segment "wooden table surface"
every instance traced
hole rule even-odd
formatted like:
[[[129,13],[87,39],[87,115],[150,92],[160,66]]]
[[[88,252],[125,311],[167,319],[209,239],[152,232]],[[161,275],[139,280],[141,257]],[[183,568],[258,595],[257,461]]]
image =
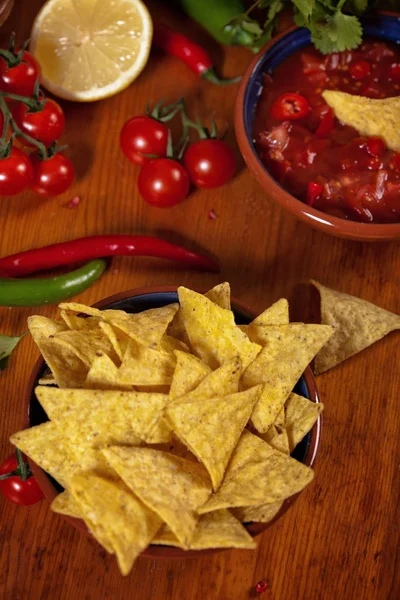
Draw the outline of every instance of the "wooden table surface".
[[[268,591],[261,596],[267,600],[394,600],[400,597],[399,507],[400,503],[400,447],[398,335],[394,334],[317,379],[325,407],[322,441],[315,469],[316,479],[300,496],[292,508],[259,538],[257,551],[232,550],[185,561],[156,561],[140,557],[128,578],[121,577],[114,558],[51,511],[45,501],[29,508],[17,507],[0,496],[0,598],[7,600],[121,599],[150,600],[240,600],[255,597],[254,586],[260,579],[268,581]],[[232,119],[236,88],[219,88],[199,79],[177,60],[154,52],[143,74],[129,89],[110,99],[87,105],[63,103],[68,121],[64,140],[79,175],[73,188],[62,197],[44,201],[30,193],[0,201],[0,255],[91,234],[110,233],[150,234],[181,241],[191,248],[203,247],[221,260],[221,276],[188,271],[157,259],[117,258],[100,281],[76,299],[89,304],[125,289],[150,285],[179,284],[208,288],[225,279],[231,283],[233,295],[260,311],[283,295],[289,299],[293,319],[308,319],[311,309],[309,289],[304,283],[311,277],[333,287],[364,298],[399,313],[398,292],[400,260],[398,243],[362,244],[329,237],[299,223],[269,200],[242,163],[235,180],[220,189],[194,192],[182,205],[165,210],[150,207],[141,200],[135,187],[139,170],[124,159],[119,149],[119,130],[128,117],[142,112],[147,101],[163,97],[172,102],[184,94],[191,114],[209,115],[214,110],[220,123],[229,125],[228,139],[234,144]],[[31,339],[25,337],[6,370],[0,374],[0,458],[6,457],[12,449],[7,438],[22,426],[24,417],[23,394],[38,352]],[[167,4],[151,2],[150,9],[209,45],[220,70],[228,77],[242,72],[251,57],[245,49],[222,49],[182,16],[168,12]],[[41,0],[18,0],[12,17],[0,31],[1,43],[15,27],[19,41],[27,37]],[[55,305],[36,309],[0,308],[0,332],[15,335],[25,330],[26,318],[33,313],[56,316]],[[76,195],[82,199],[78,208],[68,208],[68,201]],[[216,212],[217,220],[208,219],[210,208]]]

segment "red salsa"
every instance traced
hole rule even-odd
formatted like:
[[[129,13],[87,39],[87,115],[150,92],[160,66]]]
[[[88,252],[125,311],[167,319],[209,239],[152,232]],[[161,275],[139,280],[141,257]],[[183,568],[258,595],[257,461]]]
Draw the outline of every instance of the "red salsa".
[[[400,154],[389,150],[382,139],[362,137],[354,128],[341,124],[323,99],[322,93],[325,89],[338,90],[371,98],[386,98],[400,95],[400,48],[383,42],[367,41],[356,50],[322,56],[312,45],[296,52],[281,63],[271,75],[265,75],[264,87],[256,112],[254,134],[257,151],[263,163],[275,179],[289,192],[309,205],[328,214],[346,219],[369,223],[387,223],[400,222]]]

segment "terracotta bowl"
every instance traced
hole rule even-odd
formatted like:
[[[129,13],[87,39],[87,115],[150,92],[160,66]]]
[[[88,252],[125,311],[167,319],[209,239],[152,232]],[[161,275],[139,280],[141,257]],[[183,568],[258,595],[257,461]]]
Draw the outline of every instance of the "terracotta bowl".
[[[271,73],[285,58],[311,42],[308,29],[295,27],[274,38],[253,60],[244,75],[238,93],[235,112],[235,126],[238,143],[242,154],[249,168],[265,191],[268,198],[284,207],[299,219],[315,228],[336,236],[363,241],[391,240],[400,238],[400,223],[390,224],[372,224],[355,222],[331,216],[307,205],[290,194],[271,176],[257,155],[253,141],[253,123],[255,110],[263,85],[263,78],[266,72]],[[389,13],[380,13],[362,20],[364,35],[396,43],[400,43],[400,15]]]
[[[107,298],[95,304],[97,308],[103,309],[107,308],[120,309],[133,313],[170,304],[178,300],[177,287],[168,287],[158,288],[149,287],[130,290]],[[34,391],[38,381],[46,371],[46,364],[41,357],[37,362],[31,374],[25,394],[26,414],[26,427],[32,427],[48,420],[46,415],[35,396]],[[313,429],[296,448],[292,456],[309,466],[314,463],[318,449],[321,431],[321,416]],[[223,549],[214,549],[198,551],[185,551],[173,547],[153,545],[147,548],[141,555],[152,558],[181,559],[217,552]],[[31,468],[46,499],[51,502],[63,489],[60,485],[36,464],[29,460]],[[314,378],[309,366],[295,387],[296,392],[316,403],[320,402]],[[252,536],[259,535],[286,512],[298,495],[285,501],[280,511],[270,523],[250,523],[245,525]],[[237,324],[247,324],[256,316],[251,309],[232,297],[232,307]],[[75,527],[86,534],[91,536],[83,520],[65,516],[66,520]]]

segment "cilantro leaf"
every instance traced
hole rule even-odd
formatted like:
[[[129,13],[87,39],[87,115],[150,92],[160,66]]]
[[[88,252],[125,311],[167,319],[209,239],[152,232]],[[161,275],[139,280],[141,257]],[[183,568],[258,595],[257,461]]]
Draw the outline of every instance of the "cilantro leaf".
[[[355,16],[344,15],[341,11],[337,11],[327,22],[329,38],[335,43],[337,51],[351,50],[359,45],[362,39],[362,27],[357,17]]]
[[[350,1],[346,3],[346,11],[349,10],[354,13],[358,15],[362,14],[367,10],[368,6],[368,0],[350,0]]]
[[[5,369],[7,367],[9,359],[11,354],[22,338],[26,335],[27,331],[20,336],[13,337],[0,334],[0,371]]]
[[[314,9],[315,5],[315,0],[292,0],[293,3],[306,20],[308,21],[308,20]]]

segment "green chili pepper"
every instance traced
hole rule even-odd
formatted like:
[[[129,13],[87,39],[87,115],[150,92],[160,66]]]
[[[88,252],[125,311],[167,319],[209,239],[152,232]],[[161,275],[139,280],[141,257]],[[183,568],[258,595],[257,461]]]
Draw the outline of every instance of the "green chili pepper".
[[[79,293],[84,291],[98,279],[106,268],[106,261],[103,259],[98,259],[90,262],[76,270],[66,274],[51,278],[25,279],[18,279],[0,278],[0,306],[38,306],[53,303],[58,303]]]
[[[246,31],[229,26],[225,27],[231,21],[245,12],[246,8],[242,0],[179,0],[179,2],[185,12],[200,24],[218,41],[226,45],[250,45],[253,40]]]

